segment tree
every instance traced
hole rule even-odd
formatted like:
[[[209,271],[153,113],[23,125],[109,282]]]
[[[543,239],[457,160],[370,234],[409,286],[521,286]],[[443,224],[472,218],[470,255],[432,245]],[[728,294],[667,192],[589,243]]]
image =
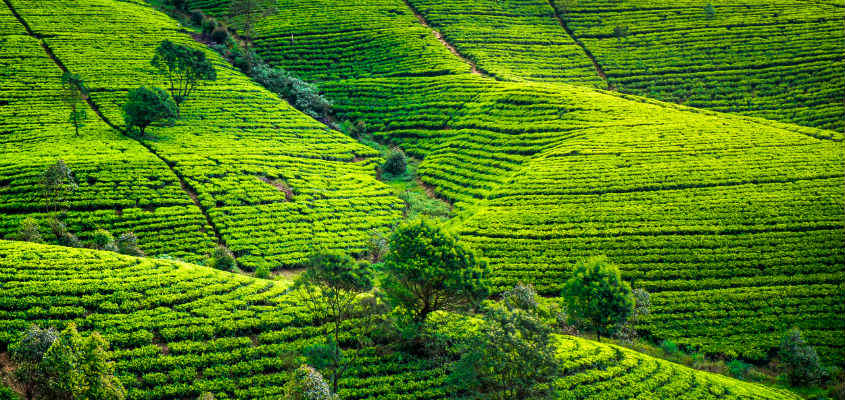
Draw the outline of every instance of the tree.
[[[608,262],[603,258],[591,258],[576,265],[572,276],[565,284],[562,294],[570,316],[575,319],[589,324],[596,332],[599,342],[602,335],[609,336],[616,332],[625,322],[632,313],[635,301],[630,286],[622,280],[618,268]]]
[[[716,16],[716,11],[713,5],[709,3],[704,7],[704,9],[705,15],[707,19],[712,19]]]
[[[59,159],[56,163],[50,166],[44,173],[41,180],[42,188],[45,199],[45,204],[48,212],[52,210],[56,210],[66,200],[64,196],[68,193],[75,191],[78,187],[72,170],[67,166],[63,160]]]
[[[116,243],[117,251],[122,254],[134,256],[145,256],[144,252],[138,247],[138,241],[136,235],[132,232],[126,232],[117,237]]]
[[[638,336],[638,333],[635,326],[640,322],[642,318],[650,313],[650,306],[651,304],[650,295],[644,288],[637,288],[632,291],[635,300],[635,304],[632,313],[626,321],[620,328],[616,334],[618,338],[631,344]]]
[[[236,265],[236,261],[230,250],[224,246],[218,245],[209,256],[206,262],[206,265],[213,268],[225,271],[232,271]]]
[[[793,328],[785,333],[781,340],[779,351],[779,356],[786,367],[787,377],[790,383],[795,386],[812,384],[817,383],[824,377],[825,372],[821,365],[818,354],[813,347],[807,344],[798,328]]]
[[[235,0],[230,3],[229,13],[230,19],[240,18],[241,22],[241,30],[246,39],[246,44],[249,49],[251,41],[255,34],[255,26],[262,18],[278,13],[273,0]]]
[[[60,245],[71,247],[81,247],[82,245],[81,241],[73,234],[69,232],[65,224],[54,217],[49,217],[47,221],[52,232]]]
[[[17,240],[32,242],[37,243],[44,243],[40,230],[40,226],[36,220],[31,217],[27,217],[21,221],[20,228],[17,236]]]
[[[212,63],[207,59],[204,51],[173,43],[166,39],[158,45],[151,64],[168,77],[170,88],[169,90],[176,105],[178,117],[180,105],[202,81],[216,81],[216,72]]]
[[[108,360],[108,343],[99,333],[94,332],[88,337],[81,336],[77,330],[75,324],[70,323],[66,329],[61,332],[46,352],[40,363],[39,367],[49,378],[41,389],[44,398],[54,400],[95,399],[102,400],[120,400],[125,398],[126,392],[120,381],[114,375],[114,363]]]
[[[65,72],[61,78],[63,93],[62,97],[65,102],[70,108],[69,122],[74,126],[76,135],[79,136],[79,128],[83,126],[86,118],[86,114],[84,101],[88,98],[89,92],[82,78],[77,74],[73,74],[69,72]]]
[[[128,96],[128,100],[123,107],[124,120],[129,130],[136,126],[140,129],[140,134],[143,138],[147,126],[158,121],[175,118],[177,114],[177,106],[167,93],[163,90],[159,88],[152,88],[140,87],[129,91]]]
[[[552,339],[552,330],[540,317],[533,287],[518,285],[504,296],[503,302],[486,304],[483,332],[464,345],[461,357],[448,380],[456,394],[482,399],[552,399],[555,395],[553,380],[560,376],[558,362],[555,356],[556,348]]]
[[[23,389],[26,400],[33,400],[38,393],[37,389],[46,382],[48,378],[40,367],[40,364],[46,353],[58,336],[58,332],[51,328],[42,329],[37,326],[31,326],[19,341],[11,345],[9,349],[11,358],[18,366],[14,373],[15,378]]]
[[[308,269],[298,277],[295,285],[311,310],[319,319],[331,324],[326,329],[326,344],[309,349],[312,364],[319,368],[328,368],[331,372],[330,376],[333,392],[337,391],[338,382],[351,364],[346,360],[340,347],[340,339],[341,325],[354,314],[356,308],[360,309],[359,294],[372,289],[373,283],[373,271],[371,265],[365,261],[357,262],[348,255],[338,251],[322,250],[310,255]]]
[[[413,320],[417,323],[423,323],[430,312],[440,310],[456,311],[466,306],[477,304],[489,294],[487,282],[488,271],[486,262],[479,260],[471,250],[458,243],[453,237],[431,222],[419,219],[399,226],[390,238],[390,248],[385,258],[383,270],[385,274],[383,288],[389,300],[396,306],[400,306],[412,313]]]
[[[304,364],[295,370],[292,377],[284,386],[284,400],[332,400],[336,399],[320,372],[307,365]]]
[[[382,167],[383,171],[395,176],[403,174],[406,170],[407,161],[404,152],[397,148],[393,148],[389,153],[385,162]]]

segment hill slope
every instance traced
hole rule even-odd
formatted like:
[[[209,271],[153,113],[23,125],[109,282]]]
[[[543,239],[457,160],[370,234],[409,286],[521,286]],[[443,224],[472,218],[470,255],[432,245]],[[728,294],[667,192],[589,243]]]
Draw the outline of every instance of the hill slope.
[[[795,324],[802,328],[827,359],[842,363],[845,353],[842,282],[845,277],[845,206],[842,134],[754,118],[709,112],[630,96],[619,96],[563,84],[499,81],[455,68],[447,72],[416,62],[423,57],[432,65],[448,64],[443,57],[460,60],[445,47],[433,48],[434,36],[399,32],[404,47],[384,49],[395,69],[385,69],[384,60],[367,58],[352,72],[342,64],[325,64],[325,59],[343,59],[351,43],[378,47],[383,30],[410,23],[413,11],[399,0],[378,2],[357,8],[368,16],[369,26],[356,25],[353,13],[324,13],[320,18],[333,20],[336,31],[319,32],[312,29],[312,16],[319,5],[301,6],[294,0],[280,2],[280,14],[264,22],[256,46],[286,69],[295,62],[309,79],[326,79],[320,84],[344,117],[365,120],[377,136],[402,145],[408,151],[423,158],[419,178],[463,210],[452,224],[462,237],[489,258],[500,290],[521,280],[532,282],[545,294],[557,295],[575,259],[604,253],[621,266],[624,277],[656,294],[656,311],[643,327],[659,339],[670,338],[710,353],[736,353],[750,359],[766,359],[783,331]],[[344,9],[342,2],[322,0],[323,7]],[[277,39],[293,35],[293,42]],[[772,300],[771,292],[785,294]]]
[[[14,135],[3,135],[8,149],[3,155],[9,165],[0,179],[0,193],[7,211],[0,219],[3,233],[16,229],[20,218],[38,212],[38,204],[27,200],[36,195],[38,174],[57,158],[66,158],[79,175],[80,189],[71,199],[71,230],[82,231],[98,226],[139,231],[143,248],[152,254],[170,253],[199,261],[209,250],[213,240],[227,244],[245,269],[297,265],[313,247],[343,248],[354,253],[362,251],[373,229],[382,229],[399,219],[403,205],[373,175],[378,153],[313,120],[254,83],[209,50],[218,71],[218,80],[202,87],[183,105],[181,117],[173,127],[151,127],[151,136],[135,142],[109,130],[93,113],[80,138],[74,138],[59,103],[11,77],[3,80],[4,122],[12,127]],[[92,91],[92,99],[108,123],[121,125],[120,107],[128,89],[143,85],[165,86],[165,77],[154,74],[149,62],[159,42],[166,39],[204,49],[165,15],[140,4],[103,0],[57,2],[17,1],[8,2],[21,16],[17,24],[4,4],[3,38],[20,46],[3,48],[5,60],[17,70],[54,90],[61,72],[39,45],[38,36],[64,67],[83,76]],[[27,145],[35,135],[47,135],[62,144],[54,149]],[[141,159],[131,172],[110,171],[121,166],[125,152]],[[281,181],[293,191],[293,199],[272,184]],[[167,232],[160,248],[153,243],[159,239],[146,231]],[[88,147],[93,147],[91,159],[82,159]],[[17,172],[20,164],[26,165],[26,175]],[[25,22],[33,35],[26,35]],[[183,209],[162,208],[179,205]]]
[[[282,386],[305,345],[315,342],[320,331],[312,317],[284,284],[246,277],[183,263],[118,255],[113,253],[4,241],[0,241],[0,346],[4,347],[30,324],[61,326],[73,320],[83,330],[98,330],[112,343],[117,373],[129,391],[129,399],[193,398],[203,391],[212,391],[218,399],[279,399]],[[693,370],[617,347],[571,337],[559,337],[559,358],[567,373],[556,382],[566,399],[629,397],[697,399],[798,399],[794,395],[709,373]],[[347,378],[342,379],[340,394],[344,399],[446,399],[443,379],[448,367],[398,353],[379,354],[364,348]],[[353,320],[347,335],[356,334]],[[283,361],[292,356],[295,362]]]

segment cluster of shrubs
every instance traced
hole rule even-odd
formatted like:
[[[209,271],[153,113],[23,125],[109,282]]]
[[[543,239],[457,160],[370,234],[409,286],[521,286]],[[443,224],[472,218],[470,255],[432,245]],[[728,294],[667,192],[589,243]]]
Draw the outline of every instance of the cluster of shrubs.
[[[66,247],[88,248],[109,251],[135,256],[144,256],[144,252],[138,247],[138,240],[133,232],[125,232],[116,237],[108,231],[101,228],[94,231],[89,242],[83,242],[76,235],[69,231],[66,225],[56,217],[47,217],[46,223],[58,244]],[[9,237],[9,239],[40,243],[45,242],[41,232],[41,226],[37,220],[30,216],[22,220],[18,233]]]

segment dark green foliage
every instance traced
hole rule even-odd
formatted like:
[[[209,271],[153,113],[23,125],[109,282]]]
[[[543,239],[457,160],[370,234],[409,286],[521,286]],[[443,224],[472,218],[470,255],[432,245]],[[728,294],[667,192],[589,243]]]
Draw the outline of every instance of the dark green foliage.
[[[77,74],[73,74],[69,72],[65,72],[61,78],[63,93],[63,99],[70,109],[69,122],[74,126],[76,135],[79,136],[79,128],[83,126],[87,115],[85,110],[87,106],[84,102],[88,98],[89,91],[85,84],[83,79]]]
[[[793,328],[785,333],[781,340],[779,351],[779,356],[785,368],[787,378],[792,385],[799,386],[804,386],[818,383],[825,377],[825,371],[821,365],[817,352],[811,345],[807,344],[798,328]]]
[[[628,36],[629,32],[629,27],[626,25],[618,25],[614,27],[613,32],[613,36],[616,37],[618,41],[620,41],[624,38]]]
[[[145,256],[144,252],[138,247],[137,239],[136,235],[132,232],[126,232],[117,237],[116,243],[117,251],[122,254],[136,256]]]
[[[263,18],[276,13],[275,1],[271,0],[234,0],[230,3],[229,12],[229,17],[240,21],[240,28],[243,36],[247,37],[247,46],[255,33],[254,28],[257,23]]]
[[[220,270],[227,271],[231,271],[236,267],[236,262],[232,253],[225,247],[219,244],[209,256],[206,263],[207,266]]]
[[[635,301],[632,291],[628,283],[624,282],[617,267],[609,263],[603,258],[591,258],[576,265],[571,278],[565,284],[562,294],[570,317],[582,323],[589,324],[591,328],[595,330],[599,341],[602,335],[607,336],[612,335],[622,327],[632,313]]]
[[[405,154],[399,148],[395,148],[390,151],[382,168],[383,171],[392,175],[399,175],[403,174],[406,170],[407,164],[407,160]]]
[[[58,332],[51,328],[42,329],[37,326],[31,326],[19,341],[10,346],[9,351],[11,360],[17,364],[17,368],[14,372],[14,377],[21,386],[27,400],[35,398],[39,393],[40,386],[44,385],[48,378],[42,368],[40,368],[40,363],[52,344],[58,338]]]
[[[192,10],[190,13],[190,18],[192,23],[197,26],[201,26],[203,22],[206,17],[202,10]]]
[[[366,314],[363,304],[359,300],[359,293],[372,290],[374,271],[368,261],[357,261],[343,252],[327,250],[322,250],[312,254],[309,259],[308,269],[297,278],[295,286],[301,293],[311,311],[322,321],[331,323],[325,334],[325,343],[311,346],[307,351],[309,362],[317,368],[329,370],[333,392],[337,391],[339,381],[351,364],[340,346],[340,333],[342,323],[353,316],[356,311]],[[357,340],[364,340],[362,336]]]
[[[293,372],[292,376],[284,388],[284,400],[332,400],[336,399],[320,372],[307,365],[303,364]]]
[[[679,346],[674,341],[667,339],[661,342],[660,346],[663,351],[667,354],[672,355],[679,354],[680,350]]]
[[[461,358],[454,368],[449,378],[450,385],[459,397],[479,399],[548,399],[555,398],[553,382],[559,375],[558,363],[555,357],[556,348],[552,339],[552,330],[539,316],[534,291],[530,287],[519,285],[505,295],[502,303],[488,303],[484,313],[485,319],[482,333],[468,342],[463,346]]]
[[[223,25],[219,25],[211,32],[210,37],[215,43],[222,44],[226,42],[230,38],[230,34],[227,28]]]
[[[135,127],[139,128],[141,137],[143,137],[147,126],[158,121],[171,119],[177,117],[177,105],[169,95],[162,88],[152,88],[140,87],[129,91],[128,96],[128,101],[123,106],[123,112],[124,120],[129,130]]]
[[[70,323],[66,329],[62,331],[44,354],[43,358],[39,363],[38,367],[48,379],[40,385],[39,390],[44,399],[59,400],[93,399],[104,400],[119,400],[125,398],[126,392],[122,384],[114,375],[114,363],[108,360],[109,343],[96,332],[87,337],[81,337],[74,324]]]
[[[257,82],[269,90],[275,93],[286,100],[298,109],[313,117],[318,118],[326,116],[331,109],[331,103],[319,94],[317,87],[298,78],[279,68],[272,68],[264,64],[261,64],[254,67],[251,73],[251,77]]]
[[[40,226],[36,220],[31,217],[27,217],[22,220],[20,226],[16,239],[19,240],[32,242],[39,243],[43,243],[43,239],[40,230]]]
[[[353,123],[353,122],[347,119],[337,125],[337,129],[353,138],[359,138],[363,134],[367,132],[366,123],[362,120],[358,120]]]
[[[97,229],[94,233],[92,237],[92,244],[95,249],[113,251],[117,251],[117,249],[114,236],[111,233],[104,229]]]
[[[733,360],[726,363],[729,372],[731,376],[741,379],[745,378],[745,377],[749,370],[751,365],[747,363],[740,360]]]
[[[21,399],[13,390],[6,386],[1,383],[0,384],[0,400],[19,400]]]
[[[204,51],[173,43],[169,39],[160,43],[151,62],[161,73],[167,76],[171,95],[178,108],[181,104],[202,81],[216,81],[216,72],[211,62],[207,59]]]
[[[210,36],[213,31],[214,31],[218,24],[215,18],[207,17],[202,20],[201,25],[202,34],[205,36]]]
[[[45,199],[45,204],[47,211],[56,210],[63,206],[67,206],[67,202],[66,195],[74,191],[78,188],[73,171],[65,164],[63,160],[59,159],[56,163],[50,166],[44,173],[41,180],[42,191]]]
[[[439,310],[455,311],[478,303],[488,295],[489,291],[487,280],[488,272],[486,261],[477,259],[473,251],[458,243],[455,238],[430,221],[420,219],[401,224],[390,238],[390,249],[385,258],[383,288],[388,298],[395,306],[399,306],[411,313],[413,320],[418,323],[424,322],[429,313]]]
[[[264,265],[261,265],[256,268],[255,273],[255,277],[258,278],[265,279],[269,279],[270,277],[270,270],[268,266]]]
[[[713,5],[708,3],[704,8],[705,16],[709,19],[711,19],[715,17],[716,13],[716,11]]]
[[[64,223],[54,217],[49,217],[47,221],[49,226],[59,245],[70,247],[82,247],[82,243],[75,235],[68,231],[68,230]]]

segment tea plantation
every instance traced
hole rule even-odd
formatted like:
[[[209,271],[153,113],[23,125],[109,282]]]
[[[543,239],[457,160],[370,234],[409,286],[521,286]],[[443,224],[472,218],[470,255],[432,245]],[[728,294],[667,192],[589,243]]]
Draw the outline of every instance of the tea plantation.
[[[524,282],[555,303],[578,261],[605,255],[631,287],[650,292],[650,312],[636,319],[634,328],[650,343],[670,343],[702,357],[749,362],[764,370],[779,368],[782,335],[795,326],[827,366],[845,366],[845,58],[845,7],[832,1],[743,1],[468,0],[180,0],[3,0],[0,9],[0,237],[0,289],[0,368],[9,347],[33,324],[60,328],[73,321],[82,332],[99,331],[111,344],[116,373],[131,399],[196,399],[207,391],[217,399],[286,399],[285,386],[332,323],[316,315],[286,278],[257,279],[252,272],[298,270],[316,249],[336,250],[373,261],[381,274],[376,239],[396,228],[409,208],[382,167],[387,147],[396,147],[412,157],[407,184],[452,211],[441,226],[490,264],[490,294],[495,298]],[[553,334],[558,373],[552,385],[564,399],[681,398],[799,399],[791,391],[692,369],[619,346],[562,334]],[[336,392],[341,399],[449,399],[457,360],[399,344],[354,346],[369,322],[356,317],[343,323],[339,344],[355,357]],[[216,80],[204,82],[181,106],[178,119],[150,125],[144,136],[126,130],[122,108],[129,91],[140,86],[167,88],[168,81],[149,62],[164,39],[202,52],[216,69]],[[331,112],[316,120],[258,83],[216,50],[190,19],[207,14],[238,28],[243,16],[232,18],[233,5],[274,6],[256,18],[255,35],[234,37],[216,48],[230,50],[247,41],[264,61],[314,85],[332,103]],[[85,243],[93,239],[97,229],[135,233],[146,258],[59,246],[46,221],[57,215]],[[60,211],[51,210],[44,193],[43,171],[61,159],[72,169],[77,188],[67,194]],[[79,73],[91,91],[79,136],[70,125],[62,72]],[[230,250],[243,275],[201,267],[216,246]],[[47,245],[15,241],[29,216],[39,224]],[[341,121],[360,127],[357,135],[347,131]]]
[[[53,325],[74,321],[81,329],[98,330],[111,342],[118,376],[129,391],[128,399],[194,398],[203,392],[211,392],[219,399],[233,398],[278,399],[291,371],[285,358],[297,359],[303,347],[318,340],[320,326],[287,285],[178,262],[133,258],[112,253],[5,241],[0,241],[0,282],[4,295],[0,300],[0,343],[5,345],[30,324]],[[561,364],[567,372],[555,382],[572,399],[582,399],[637,396],[656,398],[711,399],[797,399],[795,395],[705,372],[696,371],[618,347],[562,335],[557,340]],[[338,394],[346,399],[448,399],[443,389],[444,366],[399,352],[383,353],[362,349],[348,377],[343,379]],[[356,334],[355,321],[351,321],[347,335]]]

